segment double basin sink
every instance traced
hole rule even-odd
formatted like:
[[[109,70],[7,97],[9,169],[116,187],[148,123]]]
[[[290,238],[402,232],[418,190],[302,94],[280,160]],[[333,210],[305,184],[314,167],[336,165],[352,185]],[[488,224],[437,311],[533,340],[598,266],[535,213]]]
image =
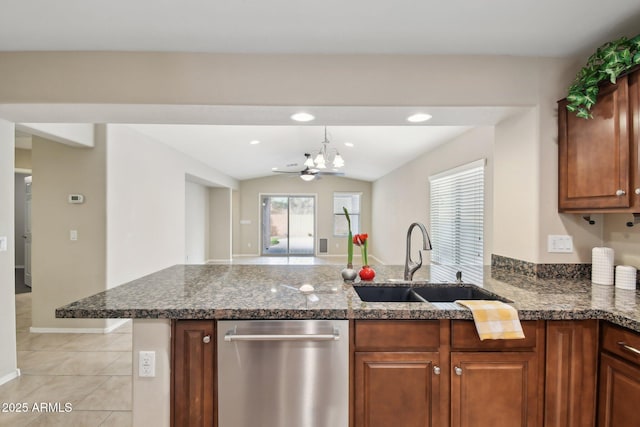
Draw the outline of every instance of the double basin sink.
[[[374,285],[355,285],[354,289],[362,301],[369,302],[427,302],[431,303],[446,302],[453,302],[457,300],[496,300],[504,302],[513,302],[491,292],[472,284],[451,283],[437,284],[431,283],[407,282],[403,283],[395,282],[385,282]]]

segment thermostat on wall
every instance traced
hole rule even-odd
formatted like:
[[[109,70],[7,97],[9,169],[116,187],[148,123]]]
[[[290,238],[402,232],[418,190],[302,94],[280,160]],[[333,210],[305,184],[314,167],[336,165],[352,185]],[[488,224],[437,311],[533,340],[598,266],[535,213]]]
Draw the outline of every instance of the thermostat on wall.
[[[72,204],[82,204],[84,201],[84,196],[81,194],[70,194],[68,197],[68,202]]]

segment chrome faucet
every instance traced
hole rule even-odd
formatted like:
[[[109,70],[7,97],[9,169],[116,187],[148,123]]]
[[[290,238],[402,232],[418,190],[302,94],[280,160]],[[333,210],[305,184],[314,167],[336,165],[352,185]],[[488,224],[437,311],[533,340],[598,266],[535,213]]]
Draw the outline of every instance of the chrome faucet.
[[[406,247],[406,252],[404,274],[404,280],[411,281],[415,272],[422,266],[422,252],[419,250],[419,262],[414,262],[411,258],[411,237],[413,229],[417,226],[421,229],[423,240],[423,250],[431,250],[432,248],[430,240],[425,226],[421,223],[412,223],[409,227],[407,234]]]

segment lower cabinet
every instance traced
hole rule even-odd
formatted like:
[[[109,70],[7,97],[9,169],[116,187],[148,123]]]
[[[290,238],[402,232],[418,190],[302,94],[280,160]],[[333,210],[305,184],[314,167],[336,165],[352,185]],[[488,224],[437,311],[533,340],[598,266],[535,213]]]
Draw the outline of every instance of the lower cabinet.
[[[451,427],[494,427],[498,426],[513,427],[534,427],[538,425],[538,406],[539,398],[537,354],[533,352],[451,352],[451,362],[453,373],[451,377]]]
[[[438,353],[382,352],[361,352],[355,354],[355,411],[356,427],[387,427],[391,426],[414,427],[432,426],[434,415],[433,402],[438,402],[439,379],[437,363]]]
[[[637,412],[640,407],[640,334],[607,324],[603,325],[602,341],[602,350],[600,358],[600,383],[598,409],[598,427],[637,427],[640,423],[640,418]]]
[[[213,320],[208,321],[200,320],[178,320],[173,323],[172,338],[172,427],[208,427],[217,425],[217,418],[215,408],[216,397],[215,388],[216,369],[215,364],[215,325]]]
[[[548,321],[546,333],[545,384],[545,406],[544,427],[594,427],[596,412],[596,394],[598,347],[598,321],[594,320]]]

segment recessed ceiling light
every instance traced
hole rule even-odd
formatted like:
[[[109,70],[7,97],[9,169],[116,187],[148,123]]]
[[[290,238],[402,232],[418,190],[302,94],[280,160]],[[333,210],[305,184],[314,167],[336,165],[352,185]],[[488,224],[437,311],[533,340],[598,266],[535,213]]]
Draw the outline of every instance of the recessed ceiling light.
[[[423,113],[419,113],[411,115],[406,120],[412,123],[418,123],[427,121],[433,117],[429,114]]]
[[[251,146],[252,145],[255,145],[260,144],[261,141],[257,140],[254,140],[250,141]]]
[[[314,116],[308,113],[304,112],[299,112],[301,113],[296,113],[291,116],[291,119],[295,121],[302,122],[308,122],[314,120],[315,118]]]
[[[273,171],[278,170],[278,167],[272,167],[272,169]]]
[[[354,147],[354,144],[350,142],[345,142],[344,145],[348,147]]]

